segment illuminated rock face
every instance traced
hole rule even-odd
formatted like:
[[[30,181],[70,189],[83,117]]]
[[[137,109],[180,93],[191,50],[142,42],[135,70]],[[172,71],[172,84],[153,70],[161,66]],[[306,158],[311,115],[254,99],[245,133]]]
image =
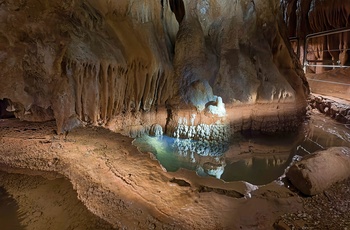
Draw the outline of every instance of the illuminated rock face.
[[[338,0],[327,1],[319,0],[281,0],[281,5],[285,21],[288,28],[289,37],[299,37],[301,60],[303,60],[304,54],[304,48],[305,36],[310,34],[344,28],[349,27],[350,9],[350,5],[348,1]],[[328,65],[349,65],[348,54],[350,32],[344,32],[337,34],[329,35],[310,39],[309,44],[309,52],[306,57],[311,60],[324,59],[329,60]],[[310,69],[316,72],[322,72],[324,68],[312,68]]]
[[[47,1],[29,0],[25,1],[6,1],[1,4],[0,45],[1,71],[0,98],[9,98],[15,109],[16,116],[24,120],[43,121],[55,118],[59,134],[68,131],[82,121],[97,125],[104,125],[113,130],[122,131],[143,132],[134,126],[150,127],[153,123],[161,125],[167,134],[172,134],[180,118],[193,119],[193,125],[204,124],[236,124],[237,129],[264,129],[268,131],[284,130],[297,125],[296,121],[303,113],[309,88],[287,42],[277,0],[257,1],[192,1],[188,0],[136,1],[119,0],[109,1]],[[260,110],[256,105],[264,105]]]
[[[301,161],[294,164],[289,168],[286,174],[287,178],[291,181],[296,188],[297,188],[303,193],[307,195],[314,195],[318,194],[322,192],[333,184],[337,182],[342,181],[350,177],[350,149],[345,147],[333,147],[304,157]]]

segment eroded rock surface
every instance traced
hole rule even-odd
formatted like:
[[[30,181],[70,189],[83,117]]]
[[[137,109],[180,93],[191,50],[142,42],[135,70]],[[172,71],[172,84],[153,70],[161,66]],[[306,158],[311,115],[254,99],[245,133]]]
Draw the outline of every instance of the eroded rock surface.
[[[195,172],[190,172],[186,170],[170,173],[163,171],[158,162],[149,158],[149,154],[141,154],[131,143],[131,138],[114,133],[102,128],[91,127],[74,129],[67,137],[66,141],[60,141],[52,131],[56,125],[52,121],[46,124],[22,122],[14,120],[0,120],[0,160],[1,168],[6,171],[9,167],[41,170],[57,172],[69,178],[80,199],[89,210],[111,224],[114,228],[144,229],[255,229],[259,226],[264,229],[270,229],[277,217],[287,212],[296,212],[302,208],[300,198],[285,187],[273,182],[267,186],[259,187],[243,182],[234,182],[226,183],[215,178],[202,178],[197,176]]]
[[[347,125],[347,127],[350,123],[350,108],[349,104],[345,101],[342,101],[338,99],[334,98],[331,99],[320,95],[311,95],[310,98],[309,102],[312,109],[316,109],[322,113],[323,113],[341,123],[343,123]]]
[[[92,214],[77,198],[77,193],[73,190],[72,185],[69,181],[63,178],[56,178],[61,176],[50,173],[40,172],[22,169],[11,169],[11,174],[0,171],[0,185],[3,186],[10,195],[16,202],[18,206],[17,214],[19,218],[18,222],[19,226],[13,226],[14,220],[8,222],[8,226],[5,219],[13,216],[7,214],[8,210],[5,204],[6,200],[1,200],[2,210],[0,222],[3,229],[45,229],[56,230],[65,229],[88,230],[94,230],[98,229],[105,230],[114,230],[113,226]]]
[[[287,178],[291,181],[293,185],[303,193],[307,195],[314,195],[322,192],[328,188],[333,184],[340,181],[350,178],[350,149],[345,147],[334,147],[326,150],[315,153],[304,157],[301,161],[297,162],[291,166],[288,170],[286,174]]]
[[[307,83],[296,59],[291,53],[279,7],[279,0],[255,1],[212,1],[130,1],[126,0],[110,1],[50,1],[28,0],[24,1],[3,1],[0,6],[1,13],[0,40],[1,75],[0,98],[8,98],[12,103],[16,116],[24,120],[37,121],[56,120],[58,133],[66,133],[81,121],[97,125],[105,125],[111,129],[122,132],[130,126],[138,125],[147,126],[158,124],[162,126],[166,133],[171,134],[181,117],[190,120],[193,114],[197,115],[194,124],[212,124],[216,123],[235,124],[236,129],[256,129],[268,131],[286,130],[298,124],[300,116],[304,115],[308,88]],[[257,104],[262,104],[261,109],[255,110]],[[224,104],[226,109],[218,108]]]

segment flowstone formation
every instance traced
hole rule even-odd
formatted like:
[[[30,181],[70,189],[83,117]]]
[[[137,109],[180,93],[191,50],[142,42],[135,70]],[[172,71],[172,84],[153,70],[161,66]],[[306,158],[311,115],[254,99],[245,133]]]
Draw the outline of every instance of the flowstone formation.
[[[317,60],[327,60],[322,63],[326,65],[342,66],[349,65],[350,61],[348,57],[349,53],[348,49],[349,45],[350,32],[349,31],[317,37],[310,38],[308,42],[308,47],[304,47],[307,35],[328,31],[344,29],[349,27],[350,9],[350,5],[348,1],[338,0],[327,1],[321,0],[281,0],[281,6],[283,13],[284,19],[287,25],[289,37],[294,37],[299,39],[300,52],[300,60],[304,62],[304,59]],[[323,67],[309,67],[310,70],[314,72],[322,72],[326,69]],[[307,53],[305,57],[304,56],[305,49],[307,49]]]
[[[24,1],[6,0],[0,3],[1,17],[0,34],[1,68],[0,99],[9,98],[15,116],[23,120],[40,121],[55,119],[58,133],[66,133],[82,123],[100,125],[125,134],[141,135],[150,131],[155,135],[162,133],[173,135],[179,132],[185,137],[191,137],[190,129],[182,131],[180,119],[192,122],[196,130],[205,125],[213,128],[211,133],[225,125],[230,130],[252,129],[270,132],[290,130],[298,125],[305,109],[308,86],[300,67],[288,43],[278,1],[226,0],[219,1],[209,0],[178,0],[146,1],[140,0],[86,1],[28,0]],[[219,135],[223,139],[229,134]]]
[[[334,147],[326,150],[320,151],[306,156],[300,161],[293,164],[288,170],[286,174],[287,178],[291,181],[293,185],[306,195],[315,195],[321,193],[332,185],[338,182],[348,179],[350,176],[350,149],[345,147]]]

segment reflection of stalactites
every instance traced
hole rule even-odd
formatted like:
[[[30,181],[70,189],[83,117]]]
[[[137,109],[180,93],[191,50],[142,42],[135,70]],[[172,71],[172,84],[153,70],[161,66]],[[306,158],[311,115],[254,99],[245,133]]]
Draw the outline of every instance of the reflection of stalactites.
[[[192,163],[195,163],[196,161],[194,155],[194,154],[192,151],[190,157]]]
[[[222,174],[223,174],[226,164],[224,162],[223,164],[217,163],[205,162],[202,167],[205,173],[211,176],[213,176],[217,178],[218,179],[220,179]]]
[[[254,163],[255,164],[258,162],[264,162],[267,168],[268,167],[275,167],[283,165],[289,160],[287,159],[276,158],[276,156],[270,156],[268,157],[255,157],[249,158],[244,160],[245,165],[248,167],[254,167]]]

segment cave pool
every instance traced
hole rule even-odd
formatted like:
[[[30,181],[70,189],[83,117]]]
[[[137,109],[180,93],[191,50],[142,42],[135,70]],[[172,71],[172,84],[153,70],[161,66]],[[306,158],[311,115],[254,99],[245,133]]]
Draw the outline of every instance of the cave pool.
[[[292,161],[297,159],[302,156],[335,146],[345,146],[350,147],[350,125],[341,124],[319,113],[313,113],[304,122],[297,132],[280,135],[267,135],[235,133],[228,144],[224,144],[216,143],[203,145],[203,142],[173,138],[168,136],[153,137],[145,136],[136,139],[132,142],[142,152],[151,152],[166,171],[174,172],[182,168],[195,171],[200,176],[212,176],[227,182],[236,181],[245,181],[257,185],[263,185],[271,182],[281,177]]]

